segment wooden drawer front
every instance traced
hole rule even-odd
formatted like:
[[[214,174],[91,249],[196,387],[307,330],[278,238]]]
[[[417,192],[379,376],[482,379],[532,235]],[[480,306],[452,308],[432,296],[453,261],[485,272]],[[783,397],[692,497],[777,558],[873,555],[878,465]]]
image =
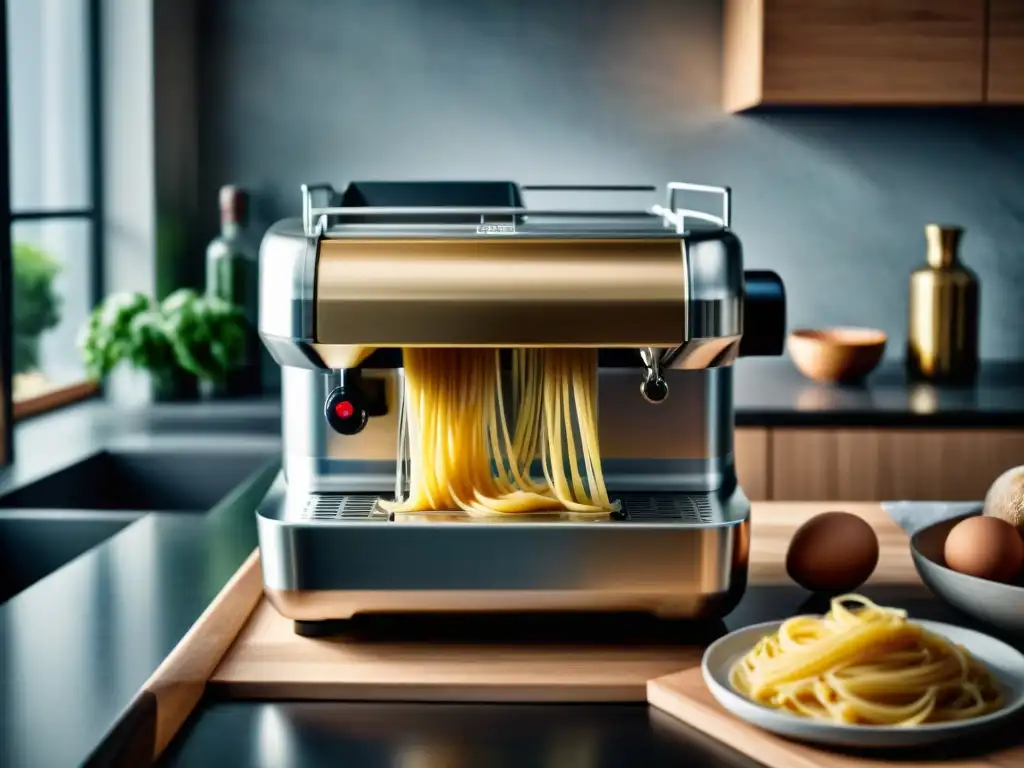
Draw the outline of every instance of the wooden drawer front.
[[[740,428],[735,431],[734,442],[734,450],[738,480],[747,497],[753,501],[761,501],[769,499],[768,453],[769,443],[768,430],[759,428]]]
[[[845,430],[779,429],[772,431],[770,442],[772,498],[776,500],[846,500],[850,501],[919,500],[980,500],[995,478],[1004,470],[1024,463],[1024,432],[1003,430]]]

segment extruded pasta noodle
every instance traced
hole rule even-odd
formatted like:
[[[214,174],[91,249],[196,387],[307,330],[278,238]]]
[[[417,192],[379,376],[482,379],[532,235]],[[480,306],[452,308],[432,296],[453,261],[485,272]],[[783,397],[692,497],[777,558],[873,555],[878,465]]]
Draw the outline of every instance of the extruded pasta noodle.
[[[973,718],[1001,708],[1005,698],[990,671],[964,649],[908,620],[906,611],[880,606],[860,595],[846,595],[833,599],[830,612],[823,617],[799,616],[784,622],[777,633],[764,638],[731,668],[730,683],[739,693],[758,703],[805,717],[837,723],[907,727]]]
[[[596,418],[596,350],[534,349],[513,351],[511,403],[505,401],[498,349],[444,349],[404,348],[405,387],[400,429],[400,457],[408,457],[408,493],[396,487],[396,502],[383,505],[394,512],[460,511],[477,516],[561,512],[578,516],[607,516],[612,510],[601,469]],[[544,479],[534,478],[530,470],[539,457]],[[516,415],[514,429],[509,429],[506,413],[510,408]]]
[[[381,503],[392,512],[460,511],[476,516],[534,513],[563,513],[573,516],[607,516],[614,508],[606,489],[601,467],[596,416],[596,351],[587,349],[514,349],[510,399],[502,385],[499,349],[457,349],[407,348],[403,350],[405,384],[400,429],[400,460],[407,465],[407,474],[399,473],[399,486],[407,479],[408,489],[397,487],[395,503]],[[543,477],[534,477],[530,470],[539,458]],[[507,411],[515,413],[514,428],[509,429]]]

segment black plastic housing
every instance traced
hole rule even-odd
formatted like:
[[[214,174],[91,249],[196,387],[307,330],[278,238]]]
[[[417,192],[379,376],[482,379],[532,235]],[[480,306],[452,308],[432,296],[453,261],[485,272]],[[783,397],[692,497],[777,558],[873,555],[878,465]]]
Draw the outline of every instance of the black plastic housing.
[[[738,354],[742,357],[763,356],[780,356],[784,351],[786,332],[786,299],[784,286],[781,278],[776,272],[764,270],[753,270],[744,272],[745,290],[743,325],[743,333]]]

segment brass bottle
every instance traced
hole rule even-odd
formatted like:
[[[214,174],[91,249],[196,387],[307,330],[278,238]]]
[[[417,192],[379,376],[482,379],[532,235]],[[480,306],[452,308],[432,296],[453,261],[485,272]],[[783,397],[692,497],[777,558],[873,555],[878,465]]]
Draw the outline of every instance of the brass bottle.
[[[978,338],[979,284],[976,275],[959,261],[958,250],[963,230],[957,227],[929,224],[925,228],[927,247],[927,265],[913,272],[910,279],[907,360],[908,372],[913,379],[950,383],[967,383],[973,380],[978,370]]]

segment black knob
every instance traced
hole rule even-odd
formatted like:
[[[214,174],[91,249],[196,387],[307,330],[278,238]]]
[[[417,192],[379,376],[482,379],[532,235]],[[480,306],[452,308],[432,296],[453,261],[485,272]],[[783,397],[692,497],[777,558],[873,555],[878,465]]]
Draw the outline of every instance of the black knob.
[[[347,387],[343,386],[335,389],[329,394],[325,404],[325,415],[328,422],[335,431],[344,435],[355,435],[365,427],[368,419],[368,413],[363,401],[362,393],[355,387]]]
[[[651,403],[656,404],[663,402],[668,397],[669,391],[667,383],[660,375],[649,372],[645,377],[641,384],[641,393],[645,400]]]
[[[745,292],[743,315],[743,334],[740,342],[739,355],[743,357],[756,356],[778,356],[783,353],[786,335],[786,299],[784,285],[779,275],[771,271],[752,270],[744,272]]]

